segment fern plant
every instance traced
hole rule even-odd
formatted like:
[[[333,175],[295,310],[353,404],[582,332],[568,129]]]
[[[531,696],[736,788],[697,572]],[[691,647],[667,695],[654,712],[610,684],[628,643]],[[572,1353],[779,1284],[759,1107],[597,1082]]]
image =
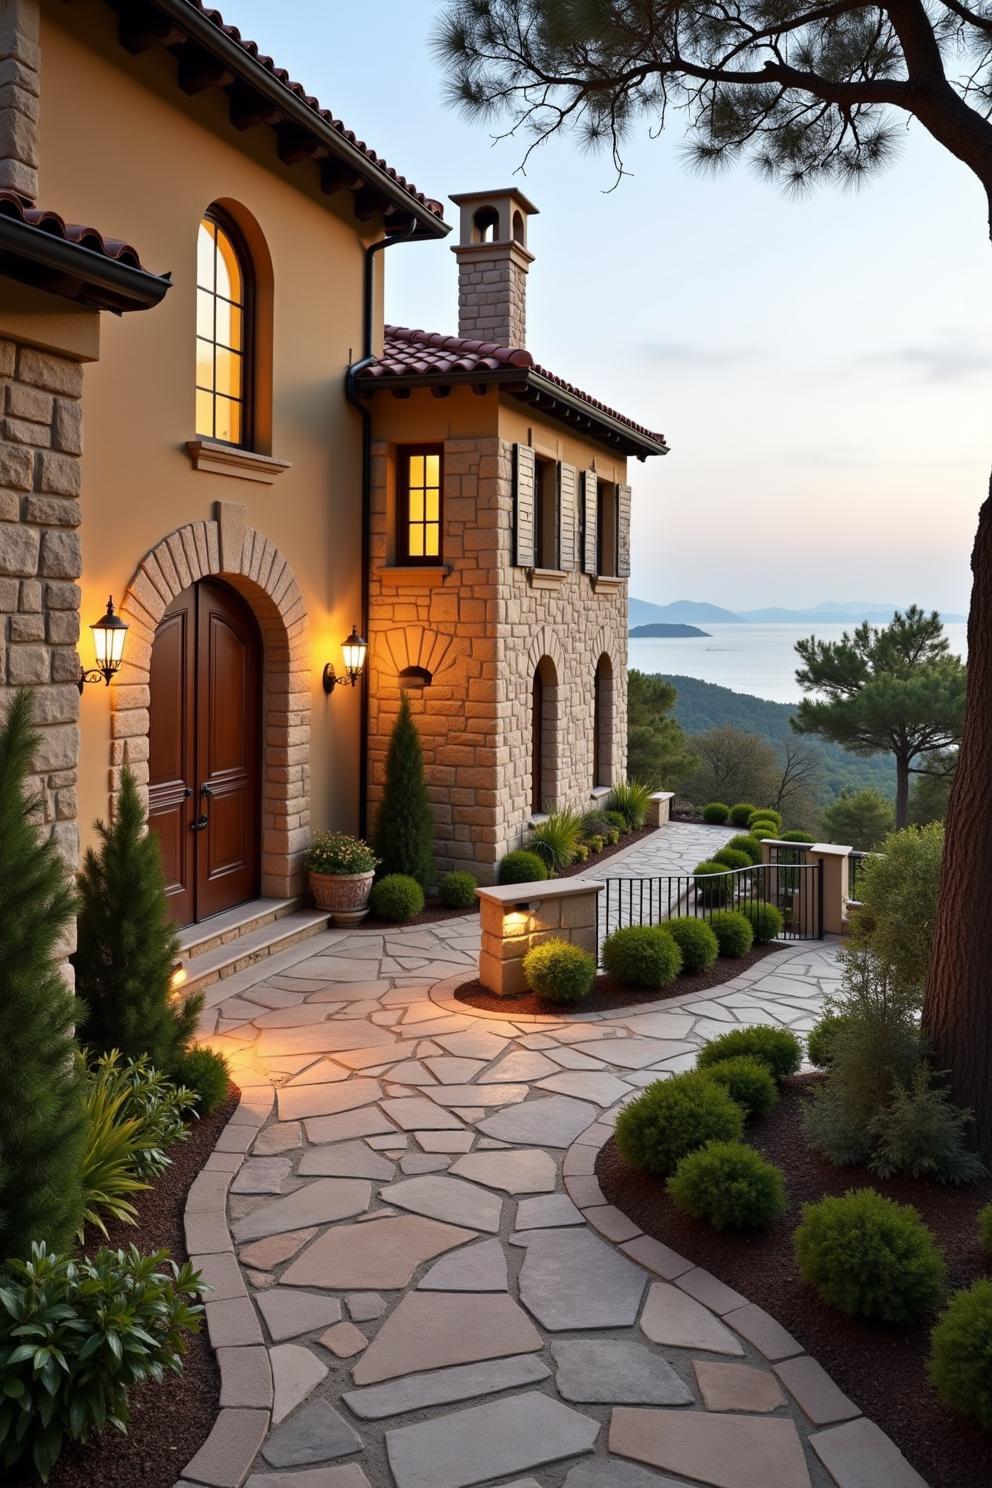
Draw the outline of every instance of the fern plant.
[[[583,827],[583,820],[578,812],[568,809],[550,812],[547,819],[534,828],[529,849],[537,854],[552,872],[560,872],[569,867],[576,859],[578,846]]]

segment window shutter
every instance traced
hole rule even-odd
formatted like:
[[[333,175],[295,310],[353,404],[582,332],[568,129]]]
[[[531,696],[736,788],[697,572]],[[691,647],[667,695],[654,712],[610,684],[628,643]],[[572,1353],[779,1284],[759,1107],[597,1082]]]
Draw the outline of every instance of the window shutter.
[[[631,488],[625,484],[617,487],[618,500],[617,505],[618,530],[617,539],[617,572],[620,577],[629,577],[631,569],[630,560],[630,527],[631,505]]]
[[[513,464],[514,472],[514,565],[531,568],[535,566],[535,458],[533,449],[525,445],[515,443]]]
[[[597,565],[598,520],[597,515],[597,477],[595,471],[587,470],[582,473],[584,500],[582,571],[588,574],[596,575]]]
[[[577,568],[576,556],[577,506],[576,498],[578,479],[578,473],[573,466],[562,463],[559,467],[560,515],[560,535],[559,566],[562,570],[573,571]]]

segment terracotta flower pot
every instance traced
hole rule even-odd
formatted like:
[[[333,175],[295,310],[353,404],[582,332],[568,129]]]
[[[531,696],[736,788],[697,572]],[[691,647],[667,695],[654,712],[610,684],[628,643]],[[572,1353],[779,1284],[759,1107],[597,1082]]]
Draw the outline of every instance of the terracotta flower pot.
[[[374,875],[373,870],[365,873],[355,874],[328,874],[309,871],[308,876],[311,892],[316,906],[329,912],[335,925],[344,926],[354,925],[366,918]]]

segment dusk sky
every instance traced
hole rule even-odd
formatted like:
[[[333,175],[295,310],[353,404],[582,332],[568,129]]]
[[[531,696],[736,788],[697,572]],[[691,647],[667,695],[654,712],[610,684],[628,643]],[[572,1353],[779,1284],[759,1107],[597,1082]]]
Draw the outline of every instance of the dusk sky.
[[[966,610],[970,583],[968,553],[992,458],[992,336],[988,325],[992,264],[983,194],[976,180],[913,123],[898,161],[858,194],[827,187],[797,201],[740,166],[723,175],[696,176],[682,164],[679,115],[662,138],[651,140],[646,121],[626,147],[629,176],[616,188],[609,158],[582,152],[578,140],[561,137],[532,155],[525,176],[514,174],[525,148],[519,140],[492,143],[492,126],[468,121],[444,104],[443,78],[428,41],[442,7],[434,0],[383,0],[359,7],[340,0],[227,0],[223,13],[421,189],[434,196],[516,182],[541,210],[530,226],[528,347],[545,366],[668,437],[671,455],[634,468],[633,595],[661,602],[690,597],[736,607],[813,604],[822,600],[872,600]],[[397,248],[388,255],[387,318],[401,324],[456,331],[456,271],[447,243]]]

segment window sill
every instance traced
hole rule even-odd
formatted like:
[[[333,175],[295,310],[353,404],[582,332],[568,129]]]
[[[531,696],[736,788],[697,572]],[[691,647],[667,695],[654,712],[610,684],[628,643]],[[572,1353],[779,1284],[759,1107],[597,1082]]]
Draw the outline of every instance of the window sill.
[[[590,793],[590,799],[595,800],[599,800],[610,795],[611,791],[611,787],[607,786],[597,786],[592,789]]]
[[[532,813],[528,821],[529,828],[533,828],[545,823],[549,820],[549,814],[545,812],[539,812],[537,813]]]
[[[201,438],[187,440],[186,449],[194,469],[240,478],[263,484],[273,484],[279,475],[290,468],[290,464],[256,452]]]
[[[528,569],[528,579],[531,587],[537,589],[551,589],[559,587],[566,579],[567,575],[566,571],[536,568]]]
[[[612,593],[621,590],[627,581],[624,577],[610,575],[592,575],[591,579],[593,591],[597,593]]]
[[[382,584],[394,586],[413,586],[425,588],[440,587],[451,572],[451,565],[445,564],[403,565],[383,566],[375,571]]]

